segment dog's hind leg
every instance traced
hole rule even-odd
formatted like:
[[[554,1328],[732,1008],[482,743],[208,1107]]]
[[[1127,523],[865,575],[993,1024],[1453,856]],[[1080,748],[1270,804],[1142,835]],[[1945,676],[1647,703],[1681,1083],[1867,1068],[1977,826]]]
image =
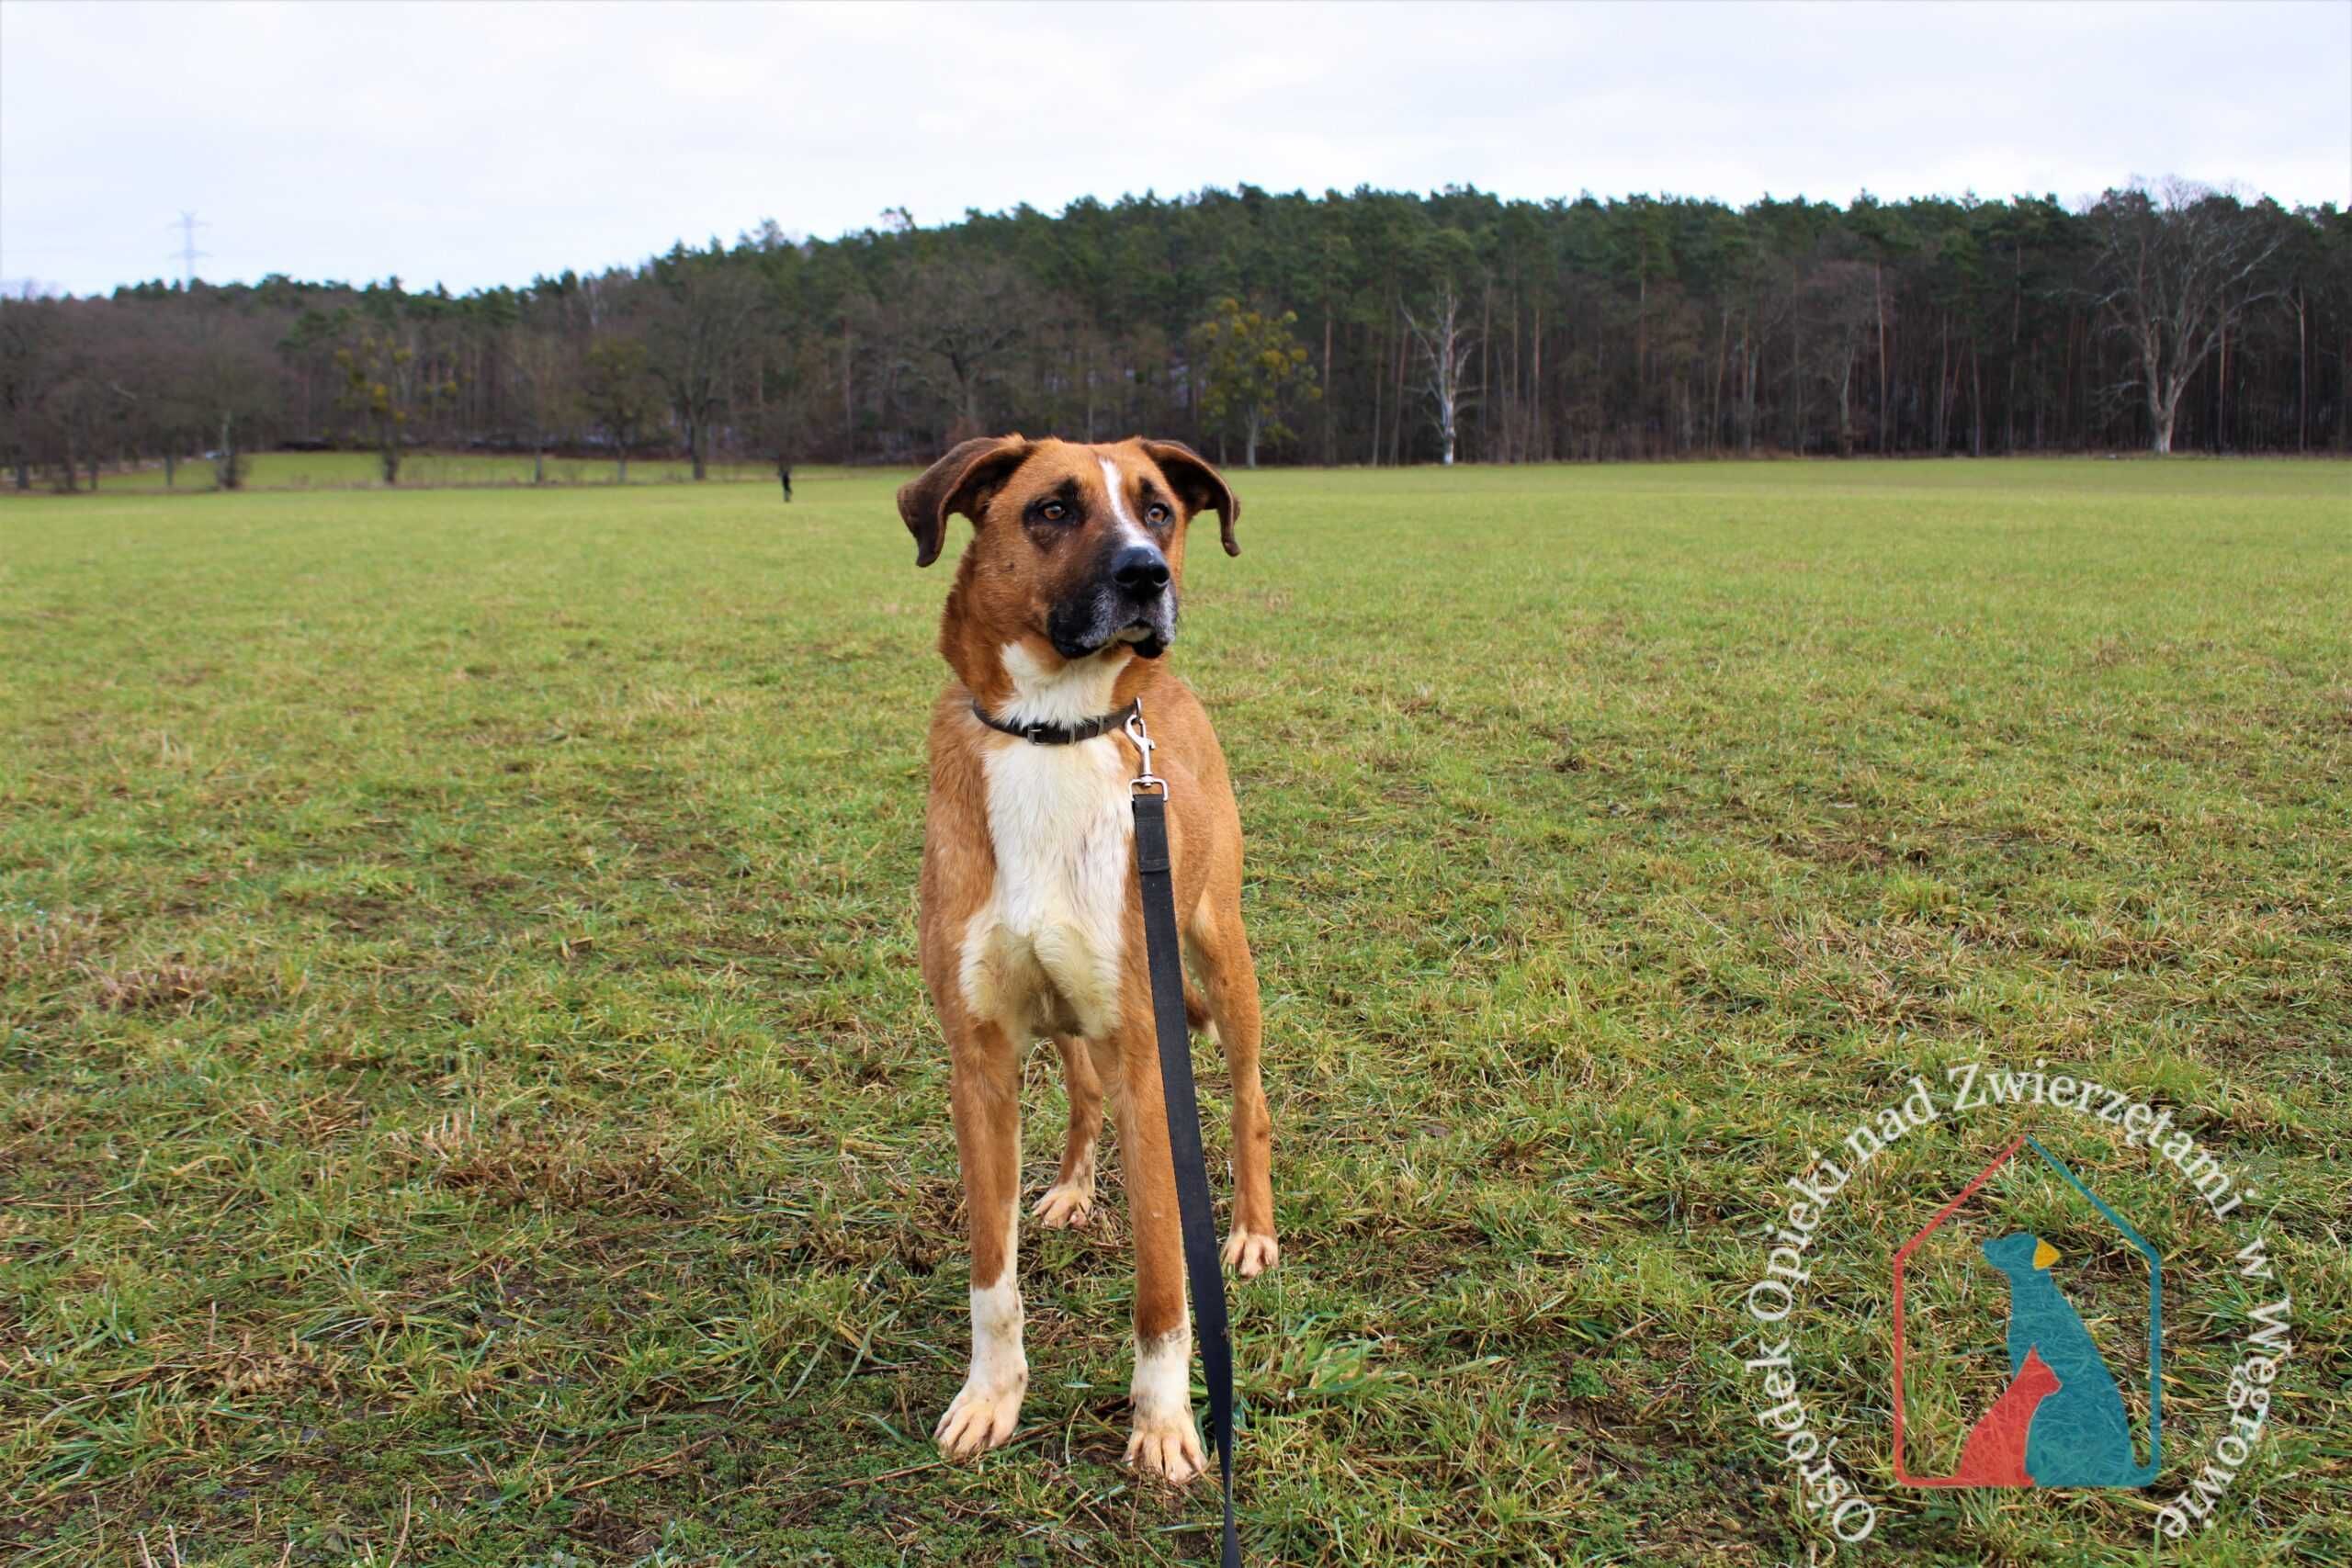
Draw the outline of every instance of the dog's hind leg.
[[[966,1383],[936,1427],[935,1439],[951,1459],[973,1455],[1006,1442],[1015,1430],[1028,1375],[1023,1339],[1023,1308],[1017,1282],[1019,1162],[1018,1053],[1012,1037],[996,1022],[964,1019],[949,1023],[952,1106],[972,1249],[971,1280],[972,1358]]]
[[[1069,1123],[1057,1179],[1032,1209],[1044,1229],[1084,1225],[1091,1217],[1096,1189],[1097,1149],[1102,1119],[1102,1088],[1085,1040],[1057,1033],[1053,1040],[1063,1063],[1069,1106]]]
[[[1188,976],[1183,994],[1188,1030],[1214,1043],[1218,1039],[1218,1033],[1209,1004]]]
[[[1279,1258],[1271,1187],[1271,1118],[1261,1078],[1261,1013],[1253,961],[1238,908],[1237,870],[1233,895],[1220,899],[1214,886],[1196,908],[1187,937],[1227,1066],[1232,1094],[1231,1163],[1234,1190],[1231,1228],[1222,1259],[1242,1278],[1252,1278],[1275,1265]]]

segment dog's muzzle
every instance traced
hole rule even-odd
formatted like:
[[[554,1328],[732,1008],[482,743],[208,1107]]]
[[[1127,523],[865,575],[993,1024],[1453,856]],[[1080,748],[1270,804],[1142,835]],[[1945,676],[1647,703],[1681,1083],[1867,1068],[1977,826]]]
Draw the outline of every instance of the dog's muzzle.
[[[1048,619],[1048,635],[1057,652],[1067,659],[1085,658],[1114,643],[1126,643],[1141,658],[1157,658],[1175,638],[1178,600],[1166,558],[1156,547],[1132,543],[1112,554],[1086,590],[1058,604]]]

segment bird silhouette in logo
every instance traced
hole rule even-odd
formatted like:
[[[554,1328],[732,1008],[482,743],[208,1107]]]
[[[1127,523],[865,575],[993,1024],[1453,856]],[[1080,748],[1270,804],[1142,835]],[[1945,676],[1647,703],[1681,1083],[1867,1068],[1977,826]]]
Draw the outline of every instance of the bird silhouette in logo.
[[[2030,1234],[2018,1233],[1984,1244],[1983,1255],[2007,1280],[2011,1296],[2007,1346],[2012,1383],[1969,1435],[1954,1483],[1965,1485],[2034,1485],[2045,1487],[2140,1487],[2154,1481],[2157,1465],[2137,1462],[2128,1415],[2120,1390],[2083,1321],[2048,1272],[2060,1256],[2049,1243]],[[1973,1459],[1983,1478],[1971,1473]]]

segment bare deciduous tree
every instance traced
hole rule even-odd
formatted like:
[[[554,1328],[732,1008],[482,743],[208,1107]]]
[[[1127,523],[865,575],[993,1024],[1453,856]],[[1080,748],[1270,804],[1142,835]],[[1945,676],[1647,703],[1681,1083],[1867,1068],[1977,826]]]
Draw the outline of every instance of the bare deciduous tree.
[[[174,417],[187,421],[192,437],[209,446],[217,487],[230,491],[242,487],[252,452],[272,434],[285,403],[282,365],[271,348],[268,321],[259,317],[218,312],[194,324],[180,358],[182,379],[173,395]]]
[[[1002,264],[935,256],[915,263],[890,336],[916,375],[953,409],[950,440],[984,432],[982,391],[1001,372],[1003,360],[1026,338],[1032,322],[1045,313],[1045,300],[1018,271]]]
[[[513,377],[517,407],[528,426],[534,456],[533,484],[543,484],[546,479],[546,456],[551,434],[571,424],[579,404],[578,372],[566,342],[558,333],[533,325],[517,329],[508,351],[508,366]]]
[[[2169,453],[2181,400],[2198,371],[2254,305],[2270,297],[2262,272],[2279,243],[2279,230],[2259,220],[2233,195],[2176,177],[2153,186],[2143,183],[2109,191],[2086,213],[2098,248],[2098,289],[2095,299],[2110,329],[2126,341],[2136,369],[2136,384],[2146,399],[2154,453]]]
[[[1419,316],[1408,310],[1404,316],[1421,355],[1425,376],[1423,389],[1430,400],[1443,465],[1452,466],[1455,461],[1461,415],[1473,391],[1467,384],[1467,370],[1477,344],[1473,326],[1464,314],[1461,292],[1450,282],[1441,285],[1430,308]]]
[[[662,387],[687,442],[694,479],[705,479],[718,419],[754,338],[754,327],[764,301],[758,279],[741,268],[726,265],[717,255],[700,256],[681,248],[656,264],[646,302],[649,367]]]
[[[1872,334],[1882,324],[1873,267],[1861,262],[1833,259],[1816,264],[1804,277],[1797,305],[1808,325],[1805,340],[1810,346],[1814,372],[1834,393],[1838,412],[1837,440],[1840,456],[1851,456],[1856,445],[1853,414],[1855,373]]]
[[[648,355],[642,343],[629,337],[604,336],[593,343],[583,356],[582,396],[585,412],[612,444],[617,462],[616,482],[626,482],[629,449],[661,412],[661,389],[648,367]]]
[[[53,433],[52,443],[63,458],[54,470],[58,491],[70,493],[77,487],[76,472],[85,464],[91,491],[98,490],[100,452],[109,428],[120,415],[122,402],[101,370],[86,359],[64,378],[47,400],[47,412]]]
[[[762,399],[752,435],[761,452],[776,466],[780,478],[788,473],[820,425],[819,401],[828,389],[824,345],[813,340],[785,338],[777,341],[771,349],[771,365],[763,380]]]
[[[0,299],[0,452],[13,472],[15,488],[28,491],[39,446],[37,427],[47,399],[61,377],[66,332],[61,310],[51,302],[28,297]]]

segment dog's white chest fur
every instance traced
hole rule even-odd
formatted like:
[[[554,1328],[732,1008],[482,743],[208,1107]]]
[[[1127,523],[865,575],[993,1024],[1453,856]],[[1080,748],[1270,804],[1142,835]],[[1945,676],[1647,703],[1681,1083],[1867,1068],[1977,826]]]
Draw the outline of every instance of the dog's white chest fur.
[[[1016,740],[989,746],[983,757],[987,814],[996,866],[990,895],[967,928],[961,957],[961,988],[973,1010],[1015,1032],[1107,1036],[1117,1027],[1125,933],[1124,917],[1133,829],[1128,781],[1133,770],[1121,740],[1106,736],[1069,745],[1048,746]],[[1046,677],[1027,651],[1012,644],[1002,654],[1016,688],[1015,702],[1001,717],[1009,722],[1072,723],[1105,713],[1123,657],[1088,659]]]

